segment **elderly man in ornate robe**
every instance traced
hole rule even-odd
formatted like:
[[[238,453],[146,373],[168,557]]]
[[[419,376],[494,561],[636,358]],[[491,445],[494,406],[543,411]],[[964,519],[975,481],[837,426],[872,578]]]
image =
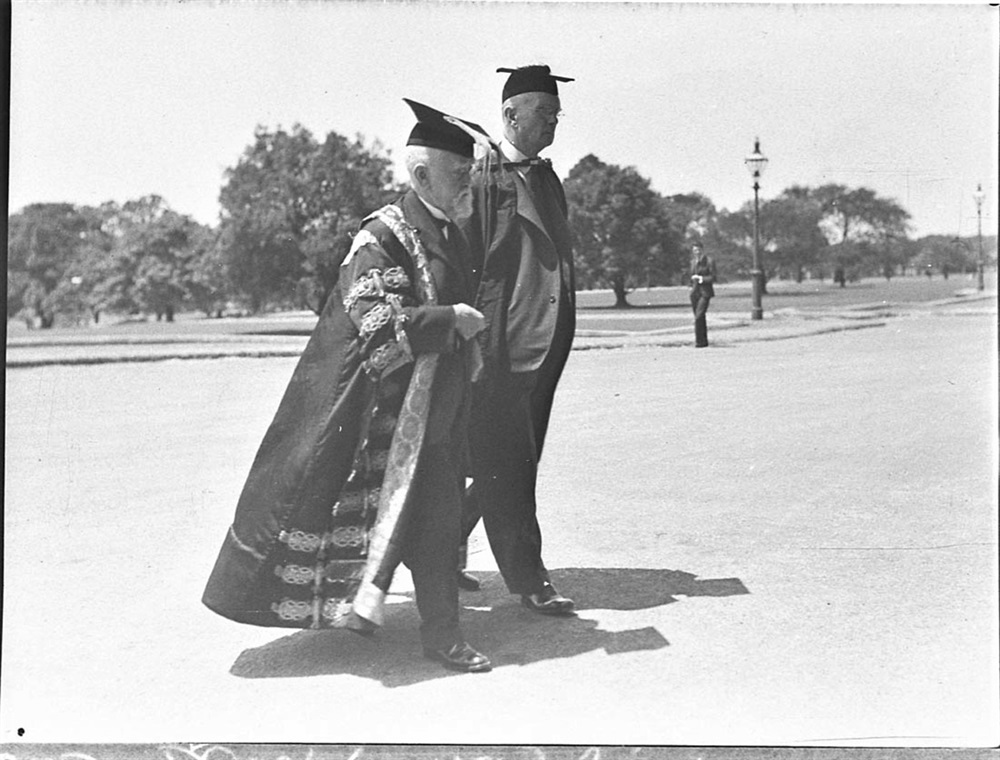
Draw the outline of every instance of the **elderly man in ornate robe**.
[[[319,320],[257,454],[202,600],[208,607],[227,618],[256,625],[313,628],[346,628],[369,635],[383,622],[382,603],[398,562],[406,563],[413,576],[424,654],[452,669],[471,673],[490,670],[490,660],[467,644],[460,630],[456,567],[461,539],[461,500],[465,471],[465,428],[477,348],[472,337],[484,327],[483,315],[469,305],[474,299],[474,274],[469,249],[455,223],[471,213],[470,171],[476,127],[407,100],[419,119],[406,144],[411,188],[404,197],[366,218],[341,269],[339,281]]]

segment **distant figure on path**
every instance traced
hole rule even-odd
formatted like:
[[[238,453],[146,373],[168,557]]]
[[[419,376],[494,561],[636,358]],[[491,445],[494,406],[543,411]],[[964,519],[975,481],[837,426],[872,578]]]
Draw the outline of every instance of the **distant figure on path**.
[[[705,254],[700,243],[694,243],[692,247],[691,286],[690,298],[694,315],[695,337],[695,348],[708,347],[707,324],[706,317],[711,298],[714,297],[714,284],[716,277],[716,266],[714,260]]]

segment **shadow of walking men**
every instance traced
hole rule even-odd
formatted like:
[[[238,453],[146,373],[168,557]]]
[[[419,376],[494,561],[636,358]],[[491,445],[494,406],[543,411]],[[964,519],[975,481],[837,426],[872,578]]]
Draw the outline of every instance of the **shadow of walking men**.
[[[509,595],[498,572],[479,573],[483,590],[463,595],[463,627],[490,649],[495,667],[523,666],[542,661],[572,657],[600,649],[611,655],[667,647],[670,642],[652,625],[617,631],[602,630],[597,621],[587,618],[588,611],[605,610],[632,611],[655,608],[676,602],[679,597],[725,597],[750,593],[738,578],[700,579],[690,572],[664,569],[608,568],[568,568],[551,572],[560,585],[573,590],[581,616],[560,619],[531,614]],[[412,651],[419,649],[418,615],[410,593],[394,596],[397,603],[388,605],[385,625],[374,640],[367,640],[343,631],[300,631],[241,653],[231,668],[231,674],[245,678],[300,677],[348,674],[377,680],[387,687],[399,687],[458,675],[413,658]]]

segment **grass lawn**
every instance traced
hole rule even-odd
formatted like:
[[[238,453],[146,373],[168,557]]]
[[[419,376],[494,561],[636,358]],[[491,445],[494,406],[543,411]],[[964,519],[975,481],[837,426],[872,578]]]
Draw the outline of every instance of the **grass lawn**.
[[[50,330],[28,330],[21,321],[7,321],[7,338],[42,343],[76,342],[83,338],[87,340],[127,341],[131,340],[196,341],[200,335],[230,334],[235,335],[309,335],[317,319],[309,310],[239,318],[210,319],[199,313],[181,313],[173,323],[142,319],[115,320],[107,316],[100,324],[83,327],[57,327]],[[841,288],[830,281],[808,281],[800,284],[790,281],[774,281],[768,284],[768,294],[762,298],[765,312],[789,308],[818,311],[885,303],[895,304],[916,303],[952,298],[961,292],[975,289],[976,281],[965,276],[937,277],[912,276],[892,279],[870,278]],[[578,292],[578,328],[582,330],[615,330],[642,331],[686,326],[691,319],[687,287],[637,289],[629,295],[630,309],[614,309],[614,295],[608,290]],[[717,285],[710,313],[750,314],[751,294],[749,281]],[[986,272],[987,289],[996,288],[996,272]]]
[[[768,293],[762,298],[765,311],[787,308],[822,310],[885,302],[894,303],[923,302],[951,298],[958,292],[976,288],[975,280],[965,276],[937,277],[911,276],[887,281],[883,278],[869,278],[842,288],[830,281],[806,281],[800,284],[793,281],[772,281],[767,284]],[[629,295],[628,300],[632,307],[642,309],[690,309],[687,287],[636,289]],[[717,285],[711,308],[718,311],[750,311],[751,288],[749,282],[735,282]],[[578,307],[582,310],[614,310],[614,296],[609,290],[578,292]],[[996,274],[988,271],[986,279],[988,288],[995,288]]]
[[[840,287],[831,281],[807,281],[800,284],[793,281],[773,281],[768,284],[768,293],[761,298],[765,313],[785,309],[820,312],[870,305],[919,303],[953,298],[959,293],[976,289],[975,280],[964,276],[953,276],[946,280],[941,277],[912,276],[888,281],[883,278],[872,278]],[[686,326],[691,323],[691,307],[687,287],[636,289],[628,297],[631,309],[615,309],[613,292],[607,290],[579,292],[577,297],[578,309],[578,329],[644,331]],[[711,304],[709,318],[714,314],[724,314],[731,317],[750,316],[752,302],[750,282],[737,282],[716,285],[716,295]],[[996,274],[988,271],[986,278],[987,288],[995,288]]]

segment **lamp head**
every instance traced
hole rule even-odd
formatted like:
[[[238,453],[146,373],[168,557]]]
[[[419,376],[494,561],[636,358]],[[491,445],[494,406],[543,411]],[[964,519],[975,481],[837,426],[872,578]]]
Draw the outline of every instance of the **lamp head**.
[[[982,189],[980,182],[977,186],[977,189],[975,193],[973,193],[973,198],[976,203],[977,208],[980,208],[985,198],[985,194]]]
[[[754,179],[758,179],[761,175],[769,160],[761,153],[759,145],[759,138],[755,138],[754,152],[745,158],[745,164],[750,172]]]

